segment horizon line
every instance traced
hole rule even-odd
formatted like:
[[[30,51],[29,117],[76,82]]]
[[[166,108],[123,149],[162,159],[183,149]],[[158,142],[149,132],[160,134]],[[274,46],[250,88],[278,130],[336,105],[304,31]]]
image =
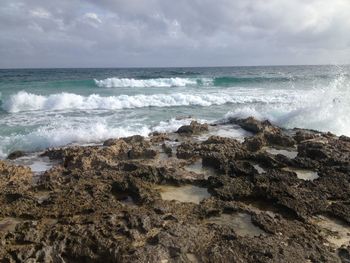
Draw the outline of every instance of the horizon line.
[[[224,66],[171,66],[117,66],[95,67],[22,67],[18,67],[0,68],[0,70],[26,70],[47,69],[159,69],[186,68],[229,68],[252,67],[279,67],[312,66],[349,66],[350,64],[279,64],[281,65],[276,64],[272,64],[270,65],[246,65]]]

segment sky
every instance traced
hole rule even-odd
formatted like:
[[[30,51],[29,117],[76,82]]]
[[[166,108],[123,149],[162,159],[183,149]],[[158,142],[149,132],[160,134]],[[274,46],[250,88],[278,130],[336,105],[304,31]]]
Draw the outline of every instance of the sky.
[[[270,65],[324,64],[350,64],[350,0],[127,0],[0,0],[0,68],[71,67],[148,67]]]

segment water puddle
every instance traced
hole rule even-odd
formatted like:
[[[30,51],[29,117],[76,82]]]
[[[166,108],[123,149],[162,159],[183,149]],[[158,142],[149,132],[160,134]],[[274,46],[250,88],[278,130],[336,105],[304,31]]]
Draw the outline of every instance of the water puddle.
[[[58,220],[53,218],[42,218],[41,220],[41,224],[46,225],[56,225],[58,222]]]
[[[311,170],[301,169],[294,168],[290,167],[286,168],[283,168],[283,170],[296,173],[298,178],[304,180],[308,181],[312,181],[318,178],[319,178],[318,173]]]
[[[126,193],[113,193],[113,194],[118,201],[126,205],[136,205],[131,196]]]
[[[234,214],[223,214],[217,217],[212,217],[206,220],[207,223],[212,223],[223,226],[227,226],[233,229],[237,235],[245,237],[246,236],[250,237],[254,237],[259,236],[265,233],[263,230],[253,224],[251,220],[251,216],[249,214],[245,213],[236,213]]]
[[[207,190],[206,188],[203,188],[191,185],[187,185],[183,186],[161,186],[157,189],[160,191],[161,198],[164,200],[175,200],[181,202],[189,202],[193,203],[198,204],[204,199],[210,197],[210,195]]]
[[[285,156],[291,159],[293,159],[297,157],[298,152],[294,150],[277,149],[275,148],[265,147],[267,148],[264,148],[266,152],[271,154],[274,155],[280,154]]]
[[[40,174],[52,168],[56,163],[51,161],[48,157],[42,157],[37,154],[33,154],[18,158],[12,161],[11,162],[17,165],[27,166],[31,168],[32,172],[35,174]]]
[[[48,191],[41,191],[36,193],[34,194],[36,195],[34,195],[37,200],[38,203],[41,204],[43,203],[50,198],[50,192]]]
[[[350,226],[340,220],[337,219],[324,216],[318,216],[314,218],[312,222],[321,227],[324,231],[323,235],[324,234],[328,242],[332,244],[337,247],[340,247],[344,245],[350,245]]]
[[[258,174],[262,174],[266,172],[259,164],[253,164],[254,169],[257,170]]]
[[[277,208],[273,206],[270,202],[258,200],[253,200],[255,201],[250,201],[247,203],[246,203],[249,209],[250,209],[256,213],[259,214],[263,212],[270,216],[272,218],[274,218],[279,212]]]
[[[166,160],[170,157],[164,152],[164,148],[163,150],[162,145],[153,145],[151,148],[156,151],[158,151],[159,155],[158,153],[158,159],[162,160]]]
[[[195,254],[190,253],[186,253],[186,256],[189,261],[189,262],[194,263],[199,263],[199,261],[196,256]]]
[[[19,220],[15,218],[8,217],[6,218],[0,219],[0,232],[12,232],[14,231],[16,227],[20,222]]]
[[[189,165],[184,166],[184,169],[190,172],[197,173],[195,174],[200,174],[204,175],[204,178],[207,179],[211,176],[212,176],[216,175],[215,171],[213,168],[207,167],[203,167],[201,158],[195,162]]]
[[[210,136],[217,136],[235,139],[241,142],[243,142],[245,137],[253,136],[250,132],[246,131],[239,126],[233,125],[218,125],[216,126],[209,126],[209,132],[206,133],[199,136],[193,136],[199,141],[203,141],[207,140]]]
[[[158,151],[159,153],[158,158],[161,160],[166,160],[172,157],[176,156],[176,152],[177,148],[181,143],[178,141],[168,141],[164,142],[165,147],[163,147],[163,143],[157,145],[153,145],[152,147],[153,149]]]

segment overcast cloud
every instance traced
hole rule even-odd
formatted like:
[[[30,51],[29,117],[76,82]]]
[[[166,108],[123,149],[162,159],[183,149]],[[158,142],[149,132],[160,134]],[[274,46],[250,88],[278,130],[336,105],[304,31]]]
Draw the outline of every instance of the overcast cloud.
[[[287,64],[350,64],[350,0],[182,0],[61,0],[57,1],[39,0],[0,0],[0,68],[19,67],[119,67],[142,66],[207,66]]]

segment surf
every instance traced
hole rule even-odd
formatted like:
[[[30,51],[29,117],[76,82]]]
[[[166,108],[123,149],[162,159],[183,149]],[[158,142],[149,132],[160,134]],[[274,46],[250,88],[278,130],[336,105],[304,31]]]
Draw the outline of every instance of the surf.
[[[88,96],[84,96],[72,93],[59,93],[46,96],[29,93],[25,91],[21,91],[4,100],[2,107],[6,112],[11,113],[30,111],[37,111],[72,110],[77,109],[82,110],[105,109],[111,110],[140,108],[149,107],[166,107],[191,106],[199,106],[206,107],[214,105],[254,103],[282,103],[291,100],[285,92],[281,92],[269,95],[262,95],[262,91],[258,92],[256,89],[255,94],[250,95],[245,91],[219,92],[205,93],[201,92],[195,93],[181,93],[161,94],[143,95],[145,94],[110,96],[105,97],[97,94],[92,94]]]

